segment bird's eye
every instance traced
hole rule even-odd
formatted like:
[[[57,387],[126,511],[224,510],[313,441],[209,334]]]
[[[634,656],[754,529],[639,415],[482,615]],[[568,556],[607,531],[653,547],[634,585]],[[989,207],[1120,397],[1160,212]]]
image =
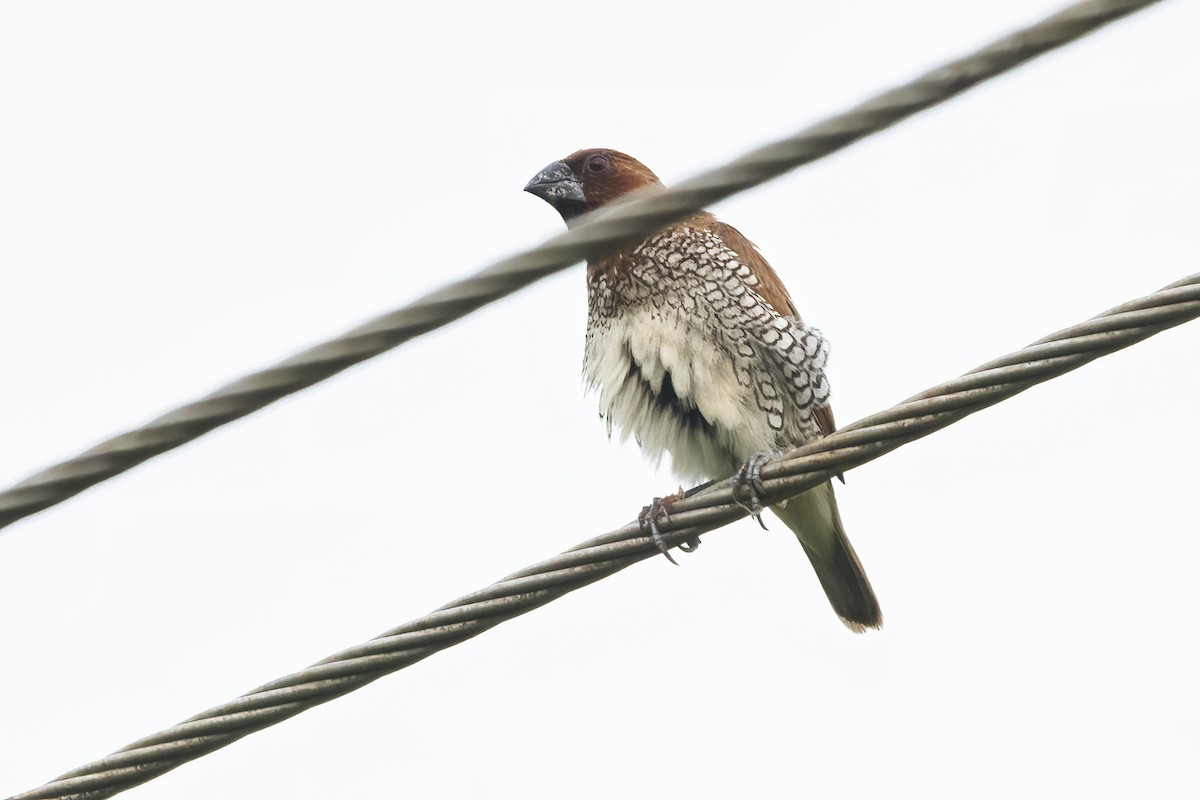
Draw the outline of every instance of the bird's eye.
[[[608,168],[610,162],[605,156],[592,156],[586,163],[588,171],[594,174],[602,172]]]

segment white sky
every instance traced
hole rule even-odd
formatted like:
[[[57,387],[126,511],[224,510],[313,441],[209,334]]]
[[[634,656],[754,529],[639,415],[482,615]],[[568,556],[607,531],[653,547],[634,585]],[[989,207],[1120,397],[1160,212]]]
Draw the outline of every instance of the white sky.
[[[744,2],[728,5],[625,3],[449,4],[246,2],[106,3],[12,2],[0,6],[0,368],[0,484],[4,484],[559,231],[557,214],[520,188],[544,164],[585,145],[626,149],[671,183],[800,127],[1054,10],[1058,2]],[[657,558],[134,790],[127,797],[929,797],[1196,796],[1200,719],[1196,495],[1198,324],[1160,335],[852,472],[839,492],[844,519],[885,609],[883,632],[855,638],[832,615],[802,551],[781,524],[764,534],[748,521],[711,535],[678,569]],[[0,533],[0,796],[32,786],[623,523],[677,482],[608,440],[579,379],[586,300],[578,268]],[[843,425],[1035,339],[1196,271],[1200,5],[1177,1],[1141,14],[854,148],[716,209],[762,247],[804,313],[833,340],[834,406]]]

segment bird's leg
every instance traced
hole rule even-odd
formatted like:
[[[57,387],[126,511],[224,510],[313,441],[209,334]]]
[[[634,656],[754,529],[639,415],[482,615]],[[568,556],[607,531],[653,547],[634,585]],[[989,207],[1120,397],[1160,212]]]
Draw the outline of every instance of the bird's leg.
[[[761,451],[752,455],[739,469],[733,477],[733,492],[735,501],[753,517],[765,531],[767,528],[761,517],[764,508],[759,497],[766,493],[761,476],[762,467],[773,457],[778,454],[771,451]],[[746,496],[746,503],[739,499],[739,494]]]
[[[678,493],[664,497],[655,497],[650,505],[643,508],[638,519],[640,525],[643,529],[648,531],[653,543],[672,564],[679,565],[670,554],[667,546],[657,526],[657,521],[659,517],[669,521],[669,506],[688,496],[681,486]],[[700,545],[699,536],[694,536],[685,542],[680,544],[679,548],[684,552],[692,552]]]

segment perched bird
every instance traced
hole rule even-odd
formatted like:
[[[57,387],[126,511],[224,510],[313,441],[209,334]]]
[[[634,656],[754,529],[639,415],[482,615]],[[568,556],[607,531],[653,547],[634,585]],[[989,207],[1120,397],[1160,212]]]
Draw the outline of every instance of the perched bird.
[[[665,228],[641,242],[587,263],[589,310],[584,362],[587,385],[599,394],[601,416],[625,438],[632,436],[656,463],[668,452],[681,479],[720,479],[736,473],[757,517],[760,467],[767,457],[812,441],[835,430],[825,366],[829,347],[821,333],[803,322],[778,276],[752,243],[732,227],[703,212]],[[882,626],[880,608],[860,562],[843,529],[831,482],[770,508],[794,532],[810,560],[835,612],[855,632]],[[613,150],[589,148],[546,166],[524,188],[556,208],[569,227],[583,214],[638,189],[663,188],[657,176],[635,158]],[[650,511],[651,524],[660,510]]]

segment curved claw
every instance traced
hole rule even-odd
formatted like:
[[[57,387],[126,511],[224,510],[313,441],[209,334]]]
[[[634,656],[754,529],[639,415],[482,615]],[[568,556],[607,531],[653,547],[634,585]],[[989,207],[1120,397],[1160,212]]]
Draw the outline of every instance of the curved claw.
[[[643,508],[638,518],[639,524],[643,530],[647,530],[652,542],[671,563],[678,566],[678,562],[672,557],[666,542],[658,528],[657,522],[660,517],[665,520],[670,521],[668,509],[670,505],[686,496],[681,488],[679,493],[665,497],[655,497],[650,505]],[[679,548],[684,552],[693,552],[699,545],[699,537],[695,536],[680,544]]]
[[[669,520],[669,515],[661,497],[655,497],[650,505],[643,508],[638,518],[639,524],[643,530],[648,530],[652,542],[671,563],[678,566],[678,562],[672,557],[657,525],[657,519],[660,515]]]
[[[734,476],[734,491],[735,501],[753,517],[764,530],[768,530],[761,516],[764,509],[759,496],[766,493],[761,477],[762,467],[771,459],[774,454],[766,451],[753,454],[742,466]],[[748,502],[744,502],[737,497],[739,491],[745,493]]]

